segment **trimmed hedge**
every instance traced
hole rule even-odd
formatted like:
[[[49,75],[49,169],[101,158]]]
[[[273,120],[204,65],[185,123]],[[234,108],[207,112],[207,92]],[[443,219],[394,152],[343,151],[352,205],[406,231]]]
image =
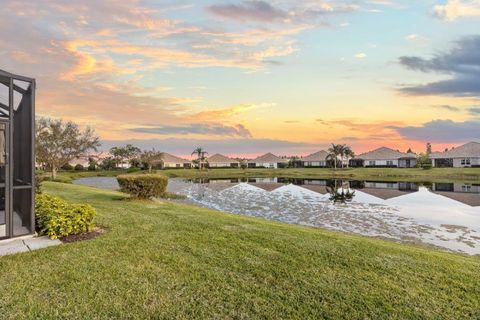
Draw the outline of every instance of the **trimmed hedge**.
[[[133,198],[148,199],[155,197],[160,197],[165,194],[168,182],[168,177],[160,175],[150,174],[139,174],[137,175],[121,175],[117,176],[117,180],[120,186],[121,191],[130,194]]]
[[[48,235],[52,240],[61,237],[65,237],[69,235],[83,233],[93,231],[94,225],[93,221],[96,215],[95,209],[91,206],[87,204],[70,204],[59,198],[46,194],[37,194],[35,201],[36,223],[39,234]]]

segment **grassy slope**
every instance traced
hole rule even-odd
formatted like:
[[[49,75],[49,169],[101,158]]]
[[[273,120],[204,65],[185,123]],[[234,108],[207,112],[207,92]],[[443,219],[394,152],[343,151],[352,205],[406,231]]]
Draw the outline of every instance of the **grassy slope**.
[[[70,201],[92,203],[98,210],[98,223],[109,231],[99,238],[13,256],[0,257],[0,314],[2,319],[37,318],[88,319],[111,318],[253,318],[374,318],[451,319],[480,317],[480,258],[442,252],[417,246],[403,245],[379,240],[231,215],[185,205],[124,200],[120,193],[57,183],[45,183],[45,189]]]

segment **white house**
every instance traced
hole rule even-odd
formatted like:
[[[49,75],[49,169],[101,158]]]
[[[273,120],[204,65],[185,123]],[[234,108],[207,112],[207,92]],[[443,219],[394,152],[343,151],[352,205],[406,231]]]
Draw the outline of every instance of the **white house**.
[[[480,143],[476,142],[470,142],[468,143],[444,152],[435,152],[430,154],[430,158],[434,167],[471,167],[480,166]]]
[[[410,168],[416,166],[416,155],[412,153],[405,153],[385,147],[383,147],[358,155],[353,159],[349,161],[352,166],[375,167],[391,167]]]
[[[283,159],[271,153],[267,153],[252,160],[248,161],[248,167],[251,168],[281,168],[286,166],[288,162],[286,159]]]
[[[327,162],[328,152],[322,150],[315,153],[309,155],[305,157],[300,160],[302,163],[303,167],[325,167],[327,166]]]
[[[239,168],[241,163],[237,160],[228,157],[217,153],[207,158],[207,166],[210,168]]]

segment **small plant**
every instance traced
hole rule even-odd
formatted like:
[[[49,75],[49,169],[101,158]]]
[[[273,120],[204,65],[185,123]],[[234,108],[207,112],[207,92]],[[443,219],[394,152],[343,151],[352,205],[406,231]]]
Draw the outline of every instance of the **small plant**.
[[[45,194],[37,194],[35,203],[36,219],[36,223],[39,234],[47,235],[52,239],[64,237],[73,234],[77,234],[89,232],[93,230],[94,226],[93,222],[96,215],[96,212],[94,208],[87,204],[70,204],[57,197]]]
[[[85,169],[83,165],[81,164],[77,164],[76,166],[75,164],[74,170],[77,171],[84,171]]]
[[[165,194],[168,182],[168,177],[160,175],[150,174],[140,174],[136,175],[121,175],[116,178],[120,186],[121,191],[130,194],[133,198],[148,199],[155,197],[161,197]]]

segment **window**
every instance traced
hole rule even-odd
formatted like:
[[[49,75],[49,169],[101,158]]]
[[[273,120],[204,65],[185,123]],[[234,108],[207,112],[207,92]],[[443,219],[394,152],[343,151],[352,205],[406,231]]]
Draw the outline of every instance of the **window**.
[[[393,166],[393,161],[391,160],[387,160],[386,162],[387,166]]]
[[[461,165],[470,165],[471,163],[471,162],[470,158],[464,158],[466,159],[461,159]]]
[[[369,166],[375,166],[375,161],[369,161]]]

